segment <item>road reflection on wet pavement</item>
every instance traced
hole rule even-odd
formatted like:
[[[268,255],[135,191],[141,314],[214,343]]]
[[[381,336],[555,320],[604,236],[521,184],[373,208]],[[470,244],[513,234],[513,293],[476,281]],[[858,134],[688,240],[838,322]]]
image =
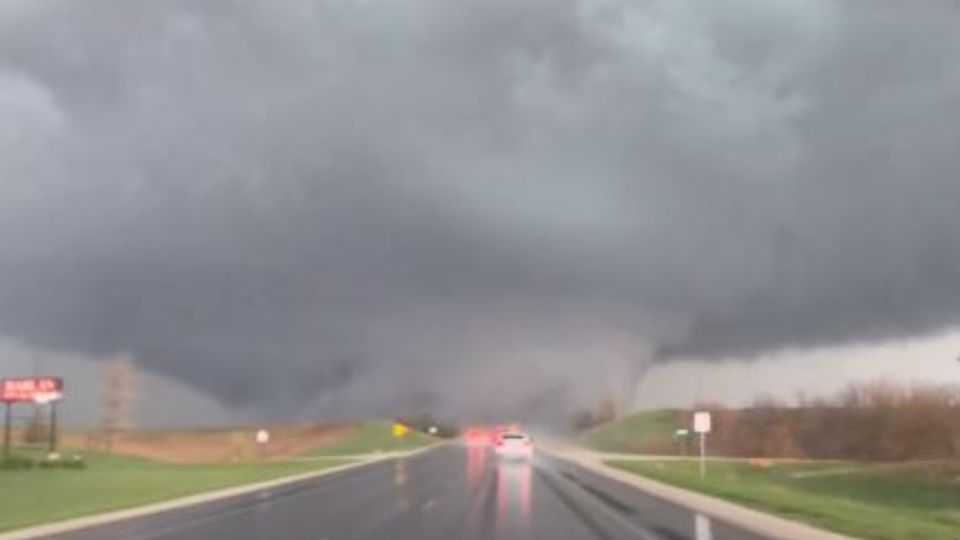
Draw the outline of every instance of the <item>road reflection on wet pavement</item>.
[[[762,538],[708,518],[540,451],[529,460],[508,461],[498,457],[486,446],[449,444],[417,455],[393,459],[261,491],[55,536],[67,540],[99,540],[104,538],[190,540],[286,539],[307,540],[674,540],[755,540]]]

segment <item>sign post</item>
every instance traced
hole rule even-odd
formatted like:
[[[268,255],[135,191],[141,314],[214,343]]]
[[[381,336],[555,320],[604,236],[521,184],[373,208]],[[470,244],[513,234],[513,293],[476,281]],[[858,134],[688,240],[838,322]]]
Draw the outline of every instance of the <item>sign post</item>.
[[[675,437],[679,442],[681,450],[681,455],[686,457],[687,453],[687,441],[689,434],[689,430],[684,428],[680,428],[675,431]]]
[[[259,449],[260,459],[266,459],[266,449],[270,439],[270,433],[265,429],[261,429],[256,432],[255,436],[255,440]]]
[[[53,401],[49,403],[50,409],[50,427],[49,440],[48,455],[54,458],[58,456],[57,452],[58,446],[57,415],[57,401]]]
[[[4,402],[5,407],[4,420],[3,449],[3,456],[5,460],[9,460],[11,453],[11,433],[12,411],[12,403],[8,402]]]
[[[706,471],[705,452],[706,454],[706,434],[711,431],[711,416],[710,412],[701,411],[694,413],[694,424],[693,428],[695,433],[699,434],[700,452],[700,461],[699,465],[701,479],[705,477]]]

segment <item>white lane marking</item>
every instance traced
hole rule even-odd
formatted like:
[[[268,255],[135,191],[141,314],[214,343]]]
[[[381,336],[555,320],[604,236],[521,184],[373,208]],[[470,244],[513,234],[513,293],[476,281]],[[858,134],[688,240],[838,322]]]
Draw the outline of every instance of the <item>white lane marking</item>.
[[[655,534],[651,531],[627,518],[598,500],[593,496],[589,494],[580,486],[571,480],[563,477],[556,468],[547,463],[537,462],[534,467],[545,475],[551,475],[562,483],[575,486],[577,489],[573,490],[573,493],[577,493],[580,501],[587,501],[594,509],[607,516],[608,520],[616,523],[618,527],[622,530],[628,531],[641,540],[661,540],[660,536]]]
[[[711,521],[710,518],[702,514],[697,513],[695,516],[695,540],[713,540]]]

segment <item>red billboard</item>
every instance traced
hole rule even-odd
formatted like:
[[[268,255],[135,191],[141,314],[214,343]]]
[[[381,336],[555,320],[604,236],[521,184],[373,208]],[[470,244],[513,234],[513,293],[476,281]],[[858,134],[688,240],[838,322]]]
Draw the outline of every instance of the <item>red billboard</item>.
[[[26,402],[45,403],[57,400],[63,397],[63,379],[59,377],[34,377],[32,378],[12,378],[0,380],[0,401],[10,403]]]

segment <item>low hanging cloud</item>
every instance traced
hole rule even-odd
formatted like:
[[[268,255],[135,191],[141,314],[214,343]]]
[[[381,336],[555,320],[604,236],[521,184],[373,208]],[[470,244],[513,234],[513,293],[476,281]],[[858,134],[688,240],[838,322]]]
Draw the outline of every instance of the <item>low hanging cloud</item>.
[[[607,392],[626,392],[647,361],[691,354],[703,357],[917,335],[960,322],[960,181],[960,56],[959,11],[953,2],[818,0],[712,2],[707,0],[346,1],[338,0],[8,2],[0,11],[0,333],[24,343],[97,357],[130,350],[141,363],[233,403],[277,414],[340,414],[438,408],[473,415],[556,410],[555,403],[588,402]]]

